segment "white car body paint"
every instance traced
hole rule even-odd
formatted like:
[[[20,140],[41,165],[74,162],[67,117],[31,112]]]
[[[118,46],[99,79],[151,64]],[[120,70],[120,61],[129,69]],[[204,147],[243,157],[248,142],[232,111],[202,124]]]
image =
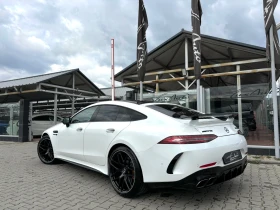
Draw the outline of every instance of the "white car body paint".
[[[147,107],[149,104],[138,105],[133,103],[117,101],[109,101],[105,102],[100,102],[87,107],[102,105],[116,105],[129,108],[144,114],[149,117],[144,120],[125,122],[92,122],[72,124],[68,127],[62,123],[48,129],[43,134],[48,134],[52,142],[55,158],[61,159],[89,167],[102,173],[108,175],[108,155],[110,150],[114,145],[123,144],[130,148],[135,154],[141,166],[143,177],[145,183],[154,182],[171,182],[178,181],[200,170],[200,166],[209,163],[216,162],[215,166],[225,167],[222,158],[225,153],[236,150],[240,150],[243,160],[247,155],[247,146],[246,139],[241,135],[237,133],[237,130],[231,121],[222,121],[216,118],[206,119],[190,120],[190,118],[184,119],[176,119],[163,114]],[[180,135],[195,135],[198,134],[214,134],[219,136],[211,142],[196,144],[159,144],[157,143],[169,136]],[[179,160],[175,164],[172,175],[167,173],[167,168],[173,158],[179,153],[183,153]],[[105,132],[111,128],[115,129],[115,133]],[[58,131],[58,135],[53,135],[54,130]],[[80,127],[84,129],[80,132],[76,131]],[[229,163],[234,164],[235,162]]]

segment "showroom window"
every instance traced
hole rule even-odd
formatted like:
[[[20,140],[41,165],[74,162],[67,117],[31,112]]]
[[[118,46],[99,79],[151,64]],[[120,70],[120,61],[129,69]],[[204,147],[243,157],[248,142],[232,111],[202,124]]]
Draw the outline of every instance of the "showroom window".
[[[19,128],[19,103],[11,103],[7,104],[0,104],[0,135],[18,136]]]

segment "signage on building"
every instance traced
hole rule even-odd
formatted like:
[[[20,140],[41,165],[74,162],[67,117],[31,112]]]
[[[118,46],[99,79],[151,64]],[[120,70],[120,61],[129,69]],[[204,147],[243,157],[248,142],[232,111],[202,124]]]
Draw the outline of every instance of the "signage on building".
[[[184,95],[180,95],[176,94],[168,96],[162,95],[164,96],[154,97],[152,98],[154,102],[164,102],[179,101],[183,101],[185,102],[187,98],[188,94],[185,93]]]

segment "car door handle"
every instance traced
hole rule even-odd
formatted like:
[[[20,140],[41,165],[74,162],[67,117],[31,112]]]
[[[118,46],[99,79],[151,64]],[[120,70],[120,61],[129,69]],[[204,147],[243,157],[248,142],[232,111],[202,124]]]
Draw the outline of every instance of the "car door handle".
[[[83,130],[83,128],[77,128],[78,133],[79,132]]]
[[[116,129],[110,128],[105,131],[108,133],[113,133],[115,130]]]

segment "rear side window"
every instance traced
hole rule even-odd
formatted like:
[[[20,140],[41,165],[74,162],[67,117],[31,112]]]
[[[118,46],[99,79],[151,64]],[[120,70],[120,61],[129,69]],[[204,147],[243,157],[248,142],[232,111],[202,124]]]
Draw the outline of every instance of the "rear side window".
[[[118,106],[106,105],[102,105],[102,107],[101,105],[97,114],[94,118],[94,121],[103,121],[101,122],[108,121],[116,121],[119,111],[120,107]]]
[[[126,108],[122,107],[120,107],[118,115],[116,121],[131,121],[131,118],[128,111],[130,111]]]
[[[196,115],[204,115],[201,113],[197,112],[194,110],[189,109],[181,106],[168,104],[159,104],[155,105],[150,105],[146,107],[148,107],[164,114],[174,118],[185,118],[190,117]]]
[[[128,114],[129,113],[131,120],[131,121],[135,121],[147,119],[147,116],[136,111],[129,109],[127,109]]]
[[[138,112],[134,110],[128,108],[122,107],[120,107],[120,110],[118,114],[116,122],[117,121],[135,121],[142,120],[148,118],[145,115]]]
[[[104,122],[109,121],[113,122],[113,121],[117,122],[134,121],[142,120],[147,118],[146,116],[136,111],[125,107],[112,105],[101,105],[97,114],[93,119],[93,121],[98,122]]]

